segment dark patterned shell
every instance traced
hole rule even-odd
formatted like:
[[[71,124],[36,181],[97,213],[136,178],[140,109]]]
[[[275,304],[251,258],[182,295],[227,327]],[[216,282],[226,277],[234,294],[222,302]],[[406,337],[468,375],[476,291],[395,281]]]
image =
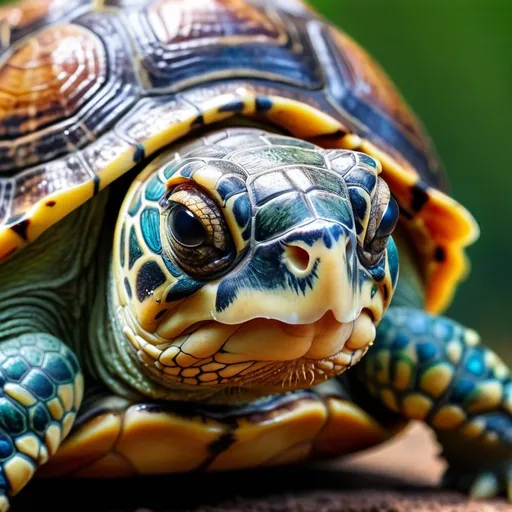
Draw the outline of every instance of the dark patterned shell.
[[[428,308],[436,312],[446,305],[465,269],[463,248],[475,239],[478,229],[468,212],[444,193],[447,183],[427,136],[386,75],[356,43],[294,0],[25,0],[15,6],[0,8],[0,259],[10,256],[153,152],[195,129],[235,115],[257,117],[322,146],[363,151],[382,160],[384,176],[401,205],[404,221],[417,240],[428,290]]]

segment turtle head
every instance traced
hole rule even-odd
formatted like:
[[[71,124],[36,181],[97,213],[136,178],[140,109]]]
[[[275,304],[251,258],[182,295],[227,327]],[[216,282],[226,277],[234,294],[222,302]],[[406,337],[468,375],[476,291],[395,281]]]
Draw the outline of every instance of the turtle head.
[[[391,301],[398,274],[397,250],[391,236],[398,218],[398,207],[380,174],[380,163],[364,154],[342,150],[325,150],[293,138],[274,136],[249,149],[214,151],[215,146],[201,146],[192,150],[163,154],[145,169],[133,183],[121,209],[116,232],[113,266],[114,298],[126,345],[151,379],[170,390],[180,391],[182,397],[206,396],[247,398],[312,386],[338,374],[356,363],[375,339],[375,328]]]

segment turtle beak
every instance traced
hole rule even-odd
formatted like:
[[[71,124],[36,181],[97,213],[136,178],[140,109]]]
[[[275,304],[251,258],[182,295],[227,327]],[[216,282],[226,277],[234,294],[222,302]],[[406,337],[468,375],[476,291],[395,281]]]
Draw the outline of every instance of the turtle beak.
[[[248,259],[247,265],[230,278],[224,278],[217,291],[217,309],[216,320],[228,324],[239,324],[255,318],[273,319],[289,324],[312,324],[331,311],[338,323],[354,322],[361,310],[361,288],[359,280],[359,263],[356,250],[357,246],[355,233],[340,224],[323,221],[317,221],[281,240],[257,247],[252,258]]]

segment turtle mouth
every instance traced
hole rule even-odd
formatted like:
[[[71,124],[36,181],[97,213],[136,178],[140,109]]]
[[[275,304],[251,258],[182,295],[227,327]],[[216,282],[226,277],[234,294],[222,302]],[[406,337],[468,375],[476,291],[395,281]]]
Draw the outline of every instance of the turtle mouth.
[[[294,325],[275,320],[256,318],[240,324],[230,325],[214,321],[201,322],[193,325],[171,340],[157,340],[150,336],[142,336],[130,327],[125,327],[123,331],[131,351],[149,377],[165,387],[175,390],[192,391],[200,387],[209,393],[225,391],[228,396],[232,394],[228,389],[237,389],[236,394],[258,396],[311,387],[339,374],[358,362],[375,338],[374,318],[370,310],[364,308],[354,321],[345,323],[337,321],[332,312],[327,312],[318,320],[312,323]]]

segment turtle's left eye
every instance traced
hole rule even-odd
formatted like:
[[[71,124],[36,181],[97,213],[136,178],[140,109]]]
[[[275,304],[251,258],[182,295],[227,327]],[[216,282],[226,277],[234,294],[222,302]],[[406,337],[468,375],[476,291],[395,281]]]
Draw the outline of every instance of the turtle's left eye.
[[[169,216],[169,230],[175,241],[185,247],[191,248],[198,247],[206,241],[207,234],[203,225],[199,219],[185,206],[180,205],[176,205],[172,210]]]
[[[167,206],[164,214],[166,218],[164,224],[166,233],[164,249],[173,260],[189,274],[197,278],[213,278],[228,267],[234,261],[235,253],[232,238],[220,208],[203,190],[191,184],[184,184],[174,188],[167,198]]]

